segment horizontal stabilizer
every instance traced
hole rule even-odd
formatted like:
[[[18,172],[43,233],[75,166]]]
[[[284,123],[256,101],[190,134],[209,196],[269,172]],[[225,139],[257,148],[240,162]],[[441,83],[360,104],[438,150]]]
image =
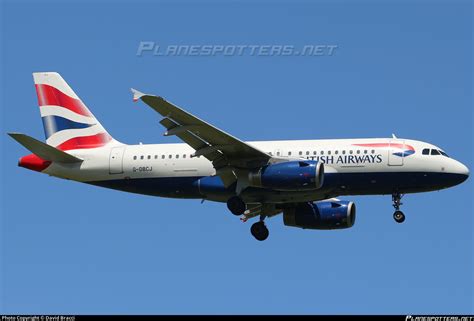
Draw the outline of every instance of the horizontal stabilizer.
[[[31,137],[27,135],[19,133],[8,133],[9,137],[10,136],[27,149],[44,160],[55,162],[70,163],[82,162],[81,159],[74,156],[42,142]]]

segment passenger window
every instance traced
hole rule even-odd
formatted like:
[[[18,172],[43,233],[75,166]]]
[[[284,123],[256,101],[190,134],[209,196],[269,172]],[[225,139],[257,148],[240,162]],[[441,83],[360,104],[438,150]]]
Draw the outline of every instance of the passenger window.
[[[140,159],[143,160],[144,158],[143,154],[141,157],[140,155]]]
[[[375,154],[375,150],[371,150],[371,153],[374,154]]]
[[[351,150],[350,149],[349,154],[353,154],[353,150]]]
[[[313,151],[313,155],[317,155],[317,152],[315,151]]]
[[[158,155],[155,155],[154,158],[157,159],[158,159]]]
[[[288,153],[288,156],[291,156],[292,152],[290,150]]]
[[[309,155],[311,153],[308,151],[306,151],[306,155]]]
[[[137,156],[135,156],[134,155],[133,160],[136,160],[137,158]]]
[[[324,155],[324,151],[320,151],[322,152],[319,154]]]
[[[425,155],[429,155],[429,152],[430,150],[426,148],[422,150],[422,154]]]
[[[169,153],[169,159],[173,158],[172,157],[171,153],[170,155]]]
[[[357,150],[356,153],[359,154],[360,154],[360,150]]]
[[[364,154],[367,154],[369,152],[366,150],[364,150]]]
[[[339,152],[337,149],[335,152],[336,156]]]
[[[344,156],[346,154],[346,150],[343,150],[342,153]]]
[[[303,154],[302,151],[299,151],[299,155],[302,155]]]
[[[279,155],[280,157],[280,152],[279,151],[276,153],[278,157]]]
[[[162,155],[162,159],[165,159],[165,155]]]
[[[176,159],[180,158],[179,157],[179,155],[176,155]]]
[[[186,154],[183,154],[183,158],[186,158]]]
[[[151,159],[151,155],[148,155],[147,159]]]
[[[435,149],[431,149],[431,155],[440,155],[439,151]]]
[[[328,155],[331,155],[331,151],[328,151]]]

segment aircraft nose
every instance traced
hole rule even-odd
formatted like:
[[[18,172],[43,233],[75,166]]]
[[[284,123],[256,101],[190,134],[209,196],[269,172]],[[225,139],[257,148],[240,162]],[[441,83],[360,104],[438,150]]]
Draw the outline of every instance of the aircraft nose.
[[[458,161],[455,161],[455,164],[453,169],[452,172],[458,176],[458,184],[462,183],[463,182],[468,178],[470,173],[468,168],[465,165]]]
[[[468,167],[461,163],[459,163],[460,167],[459,165],[459,170],[460,174],[464,175],[466,178],[466,179],[468,178],[470,173]]]

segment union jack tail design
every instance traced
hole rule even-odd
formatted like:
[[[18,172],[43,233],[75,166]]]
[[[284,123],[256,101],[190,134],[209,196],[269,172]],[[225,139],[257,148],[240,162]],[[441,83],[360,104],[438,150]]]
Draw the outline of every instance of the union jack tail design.
[[[102,126],[86,106],[58,73],[52,72],[42,72],[33,74],[46,139],[46,143],[61,150],[69,150],[101,147],[113,141],[113,139]]]

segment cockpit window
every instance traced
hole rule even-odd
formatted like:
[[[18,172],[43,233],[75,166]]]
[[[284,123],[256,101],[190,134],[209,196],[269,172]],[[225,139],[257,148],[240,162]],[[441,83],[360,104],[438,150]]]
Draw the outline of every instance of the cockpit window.
[[[441,155],[448,157],[449,157],[444,151],[440,150],[438,151],[442,154]]]
[[[425,148],[425,149],[422,150],[422,154],[425,155],[442,155],[446,157],[449,157],[445,152],[441,150]]]

